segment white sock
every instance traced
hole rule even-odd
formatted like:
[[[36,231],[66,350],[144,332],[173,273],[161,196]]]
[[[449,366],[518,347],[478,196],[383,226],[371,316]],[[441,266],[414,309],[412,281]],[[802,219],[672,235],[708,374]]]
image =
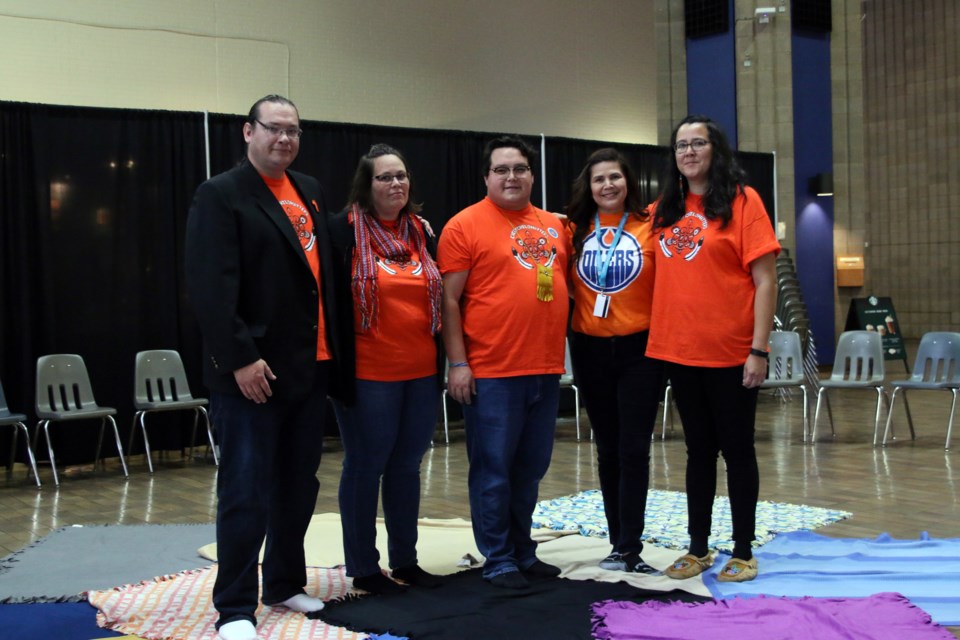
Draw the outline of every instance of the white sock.
[[[324,605],[323,601],[317,598],[311,597],[301,593],[294,596],[278,604],[300,613],[309,613],[319,611],[323,609]]]
[[[242,619],[227,623],[221,626],[218,631],[218,638],[221,640],[257,640],[255,625],[246,619]]]

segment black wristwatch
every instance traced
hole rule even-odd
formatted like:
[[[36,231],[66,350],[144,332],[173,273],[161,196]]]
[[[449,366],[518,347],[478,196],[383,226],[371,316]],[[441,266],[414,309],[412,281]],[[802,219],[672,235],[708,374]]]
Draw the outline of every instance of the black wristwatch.
[[[750,348],[750,355],[756,356],[760,357],[767,360],[769,355],[767,351],[754,348]]]

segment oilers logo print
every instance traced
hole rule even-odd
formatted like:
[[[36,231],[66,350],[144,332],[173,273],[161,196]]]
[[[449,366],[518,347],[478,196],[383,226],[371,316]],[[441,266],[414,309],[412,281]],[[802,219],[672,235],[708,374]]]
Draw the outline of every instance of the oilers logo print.
[[[639,276],[643,267],[643,256],[640,244],[635,236],[624,230],[610,259],[604,283],[600,283],[598,274],[601,258],[610,248],[616,234],[616,227],[602,227],[599,234],[594,230],[585,238],[581,257],[577,262],[577,273],[581,280],[592,290],[598,293],[612,294],[625,289]]]
[[[688,212],[668,230],[660,233],[659,244],[664,257],[670,258],[681,256],[686,262],[694,259],[701,249],[704,241],[704,232],[708,226],[708,221],[703,215],[693,212]]]

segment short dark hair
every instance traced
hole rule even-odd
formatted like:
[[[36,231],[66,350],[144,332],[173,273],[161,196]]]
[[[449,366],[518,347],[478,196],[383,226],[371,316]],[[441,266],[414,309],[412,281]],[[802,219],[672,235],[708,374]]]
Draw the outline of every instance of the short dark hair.
[[[412,176],[406,161],[402,154],[392,146],[382,143],[378,143],[371,146],[369,151],[360,158],[352,182],[347,204],[347,209],[356,203],[360,209],[370,213],[374,212],[372,197],[372,184],[374,177],[374,160],[385,155],[394,155],[402,162],[408,175],[409,185],[408,200],[400,212],[415,214],[422,210],[421,204],[414,202],[412,197],[413,189],[413,183]]]
[[[250,109],[245,122],[254,125],[255,121],[260,118],[260,109],[261,105],[267,102],[270,102],[293,107],[299,117],[299,112],[295,104],[287,98],[276,94],[271,94],[261,98],[254,103]]]
[[[491,157],[494,150],[501,148],[516,148],[526,160],[531,168],[531,172],[534,172],[537,155],[536,150],[530,145],[518,136],[508,135],[504,135],[488,141],[484,148],[483,153],[482,175],[487,177],[491,168]]]
[[[590,230],[592,216],[597,211],[597,206],[593,199],[591,184],[591,174],[594,166],[603,162],[614,162],[618,164],[625,179],[627,192],[624,205],[625,211],[635,215],[642,221],[648,218],[640,189],[639,178],[625,156],[614,148],[602,148],[592,153],[588,158],[585,165],[574,181],[570,203],[565,207],[565,213],[576,226],[573,236],[573,243],[576,254],[580,254],[585,239]]]

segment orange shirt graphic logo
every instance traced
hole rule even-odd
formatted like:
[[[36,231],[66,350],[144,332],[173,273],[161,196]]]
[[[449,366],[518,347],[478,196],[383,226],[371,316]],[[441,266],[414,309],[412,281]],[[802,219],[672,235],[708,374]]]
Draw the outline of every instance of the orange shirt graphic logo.
[[[307,209],[298,203],[288,200],[281,200],[280,203],[292,225],[297,236],[305,252],[310,252],[315,245],[316,239],[313,229],[312,220]]]
[[[510,235],[512,247],[512,255],[523,268],[531,270],[538,264],[548,267],[552,266],[557,256],[557,250],[556,246],[544,231],[531,225],[523,224],[512,229]]]
[[[698,254],[704,242],[703,231],[707,229],[708,221],[703,215],[693,212],[688,212],[668,231],[661,232],[659,242],[661,250],[666,257],[682,256],[684,260],[690,261]]]

